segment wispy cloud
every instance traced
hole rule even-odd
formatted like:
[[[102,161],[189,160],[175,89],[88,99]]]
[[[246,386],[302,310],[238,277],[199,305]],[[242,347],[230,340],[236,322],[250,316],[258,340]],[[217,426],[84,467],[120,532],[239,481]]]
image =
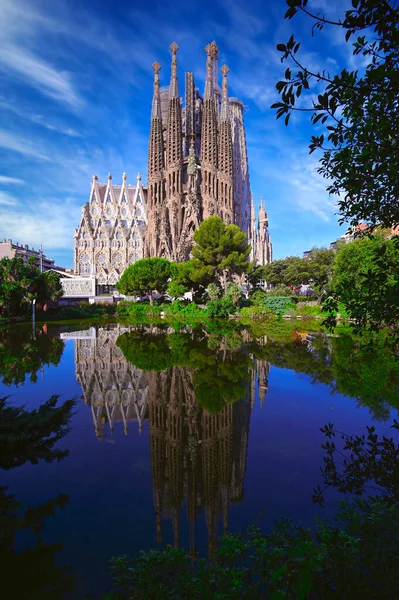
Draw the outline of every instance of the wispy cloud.
[[[72,137],[83,137],[82,133],[77,131],[71,127],[49,121],[48,117],[40,114],[34,114],[29,111],[29,109],[23,110],[10,102],[0,99],[0,108],[14,114],[20,118],[28,120],[43,127],[48,130]]]
[[[43,93],[53,99],[66,104],[74,108],[78,107],[82,105],[82,100],[74,89],[69,73],[61,72],[48,63],[32,53],[22,49],[13,44],[9,44],[2,47],[0,55],[0,66],[11,70],[25,83],[29,83]]]
[[[17,204],[17,200],[15,197],[8,193],[1,190],[0,191],[0,205],[7,206],[14,206]]]
[[[0,130],[0,147],[16,152],[29,157],[34,158],[45,161],[50,161],[51,159],[45,154],[41,152],[39,148],[33,143],[29,140],[25,138],[8,131]]]
[[[0,176],[0,183],[5,184],[23,184],[26,182],[21,179],[13,177],[4,176]]]

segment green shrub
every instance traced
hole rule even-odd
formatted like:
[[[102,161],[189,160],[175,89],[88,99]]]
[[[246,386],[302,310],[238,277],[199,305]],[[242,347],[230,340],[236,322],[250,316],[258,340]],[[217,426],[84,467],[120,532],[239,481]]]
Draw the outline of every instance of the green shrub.
[[[244,321],[262,321],[276,318],[274,313],[268,307],[262,306],[252,306],[248,307],[243,307],[240,311],[240,318]]]
[[[214,301],[214,300],[218,299],[218,298],[220,294],[220,290],[218,286],[214,283],[210,283],[207,288],[207,293],[210,301]]]
[[[293,525],[290,520],[277,521],[270,533],[264,534],[256,527],[250,526],[243,533],[230,534],[223,538],[215,552],[215,559],[192,559],[184,549],[167,548],[140,553],[134,561],[125,556],[112,559],[111,568],[118,595],[106,598],[145,600],[152,598],[178,598],[182,600],[226,598],[240,600],[265,599],[305,600],[311,598],[338,600],[347,599],[393,599],[398,597],[399,581],[399,514],[397,505],[391,506],[381,498],[341,502],[339,511],[334,524],[318,520],[313,529]]]
[[[130,301],[121,301],[117,306],[117,315],[121,317],[127,317],[130,319],[141,320],[152,319],[157,317],[160,315],[161,309],[159,306],[152,306],[148,303],[141,303]]]
[[[267,297],[266,293],[264,291],[260,290],[255,290],[250,297],[250,301],[256,306],[260,306],[264,305],[264,302]]]
[[[265,299],[264,304],[269,309],[274,313],[278,315],[282,315],[291,310],[295,310],[296,306],[291,300],[291,298],[287,297],[272,296]]]
[[[289,297],[293,295],[293,290],[290,288],[284,285],[276,285],[275,287],[270,290],[266,291],[268,296]]]
[[[225,296],[226,298],[230,298],[235,305],[238,303],[242,295],[242,291],[241,287],[237,284],[236,283],[228,282],[226,288]]]
[[[306,318],[311,318],[317,316],[323,316],[322,310],[321,306],[317,305],[313,305],[315,306],[303,306],[299,308],[296,309],[296,313]]]
[[[188,301],[175,300],[170,304],[166,304],[161,307],[167,317],[171,316],[176,317],[182,316],[183,317],[193,317],[197,318],[204,312],[199,306],[192,302],[188,300]]]
[[[211,318],[227,318],[230,314],[234,313],[236,309],[234,303],[230,298],[225,297],[209,302],[205,311],[206,315]]]

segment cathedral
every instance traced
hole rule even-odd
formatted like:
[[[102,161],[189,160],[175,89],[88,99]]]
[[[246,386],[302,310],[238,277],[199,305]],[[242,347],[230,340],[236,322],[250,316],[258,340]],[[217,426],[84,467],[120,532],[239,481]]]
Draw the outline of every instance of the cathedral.
[[[203,96],[195,84],[193,73],[186,71],[184,83],[184,104],[180,95],[177,62],[178,45],[171,43],[171,73],[169,87],[160,87],[160,65],[157,61],[152,65],[154,76],[148,155],[148,185],[143,187],[140,174],[135,185],[127,184],[127,175],[123,173],[121,185],[114,185],[110,173],[107,183],[100,183],[94,175],[89,200],[83,207],[81,221],[74,235],[74,271],[76,276],[96,278],[97,294],[111,291],[125,268],[140,258],[159,256],[175,261],[189,260],[195,230],[203,220],[212,215],[218,215],[228,224],[235,223],[246,232],[252,248],[251,260],[256,264],[265,264],[272,260],[272,247],[269,235],[267,214],[261,201],[257,225],[255,210],[250,188],[246,139],[243,115],[244,105],[239,99],[230,97],[228,91],[228,67],[224,64],[221,69],[221,87],[219,83],[217,44],[213,42],[206,47],[206,79]]]

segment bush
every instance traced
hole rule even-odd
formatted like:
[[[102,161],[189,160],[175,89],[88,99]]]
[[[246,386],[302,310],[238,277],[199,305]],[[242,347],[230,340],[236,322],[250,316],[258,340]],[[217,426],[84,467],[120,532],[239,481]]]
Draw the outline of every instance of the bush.
[[[272,296],[265,299],[264,304],[269,309],[274,313],[278,315],[284,314],[288,311],[296,309],[295,305],[292,301],[291,298],[287,297]]]
[[[150,598],[177,598],[184,600],[211,598],[229,598],[238,600],[269,599],[304,600],[308,598],[327,598],[332,600],[377,598],[386,600],[396,598],[399,587],[399,515],[397,506],[391,506],[380,498],[341,502],[335,525],[318,520],[313,529],[293,525],[290,520],[277,521],[269,534],[265,535],[257,528],[252,526],[242,533],[230,534],[221,540],[219,548],[215,549],[215,560],[207,559],[192,560],[185,550],[168,547],[163,549],[140,553],[134,562],[125,555],[111,560],[111,570],[119,595],[106,598],[146,600]],[[212,591],[204,595],[204,590]]]
[[[214,283],[210,283],[207,288],[207,293],[210,300],[211,301],[218,299],[220,292],[219,287]]]
[[[203,313],[203,309],[191,301],[186,301],[176,300],[169,304],[162,306],[162,309],[168,317],[172,316],[177,317],[181,316],[186,318],[187,317],[192,317],[197,318]]]
[[[266,293],[264,291],[260,290],[255,290],[250,297],[251,302],[256,306],[260,306],[264,305],[264,302],[267,297]]]
[[[226,288],[225,296],[226,298],[230,298],[235,305],[238,303],[242,295],[242,291],[241,287],[237,284],[236,283],[228,282]]]
[[[248,307],[245,307],[240,310],[240,318],[245,321],[262,321],[276,318],[274,313],[268,307],[262,306],[252,306]]]
[[[299,308],[296,309],[296,314],[299,315],[303,316],[305,318],[311,318],[317,316],[323,316],[322,310],[321,306],[317,305],[313,306],[303,306]]]
[[[292,289],[284,285],[276,285],[275,287],[270,290],[267,291],[267,295],[270,296],[287,297],[292,296]]]
[[[160,307],[156,306],[152,306],[148,303],[138,303],[131,301],[121,301],[117,306],[117,315],[120,317],[128,317],[129,319],[142,320],[151,319],[155,318],[159,316],[161,311]]]
[[[209,302],[205,311],[204,311],[208,317],[215,318],[227,318],[230,314],[234,313],[236,309],[234,303],[230,298],[226,297]]]

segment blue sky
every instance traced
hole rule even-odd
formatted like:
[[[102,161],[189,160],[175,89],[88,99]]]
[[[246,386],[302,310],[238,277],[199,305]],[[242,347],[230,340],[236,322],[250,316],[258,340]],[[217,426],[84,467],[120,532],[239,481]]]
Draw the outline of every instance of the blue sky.
[[[310,38],[311,23],[302,18],[284,21],[285,1],[191,0],[158,1],[112,0],[2,0],[0,7],[0,197],[0,239],[8,238],[37,247],[42,243],[45,252],[60,264],[72,266],[73,233],[79,222],[82,206],[88,199],[92,175],[97,174],[100,181],[105,181],[110,170],[116,184],[125,170],[130,183],[134,183],[139,170],[147,180],[147,148],[152,90],[152,64],[156,59],[162,64],[161,85],[167,84],[170,76],[170,42],[179,43],[178,69],[182,94],[185,70],[193,70],[197,85],[203,90],[205,70],[205,45],[214,39],[220,48],[220,64],[229,64],[229,93],[244,101],[251,186],[257,205],[262,195],[267,207],[275,258],[299,254],[315,245],[327,245],[345,231],[338,224],[333,201],[324,190],[325,182],[316,174],[317,156],[307,154],[311,128],[303,115],[295,115],[288,129],[269,107],[277,98],[274,86],[286,70],[274,46],[286,41],[292,32],[303,42],[300,57],[314,68],[329,68],[333,71],[351,63],[350,50],[333,29]],[[309,7],[335,14],[341,1],[309,0]]]

